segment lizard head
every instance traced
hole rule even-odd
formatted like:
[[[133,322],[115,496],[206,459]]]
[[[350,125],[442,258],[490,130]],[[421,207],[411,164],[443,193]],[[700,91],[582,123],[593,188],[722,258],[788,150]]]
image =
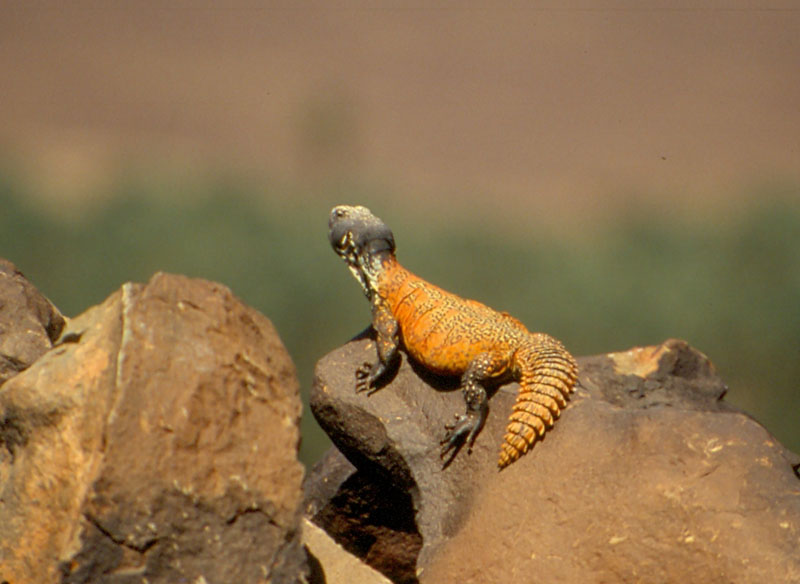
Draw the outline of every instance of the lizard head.
[[[376,288],[375,281],[383,260],[389,255],[394,255],[395,243],[391,230],[366,207],[339,205],[331,210],[329,221],[329,240],[334,250],[345,262],[362,287],[369,299]]]

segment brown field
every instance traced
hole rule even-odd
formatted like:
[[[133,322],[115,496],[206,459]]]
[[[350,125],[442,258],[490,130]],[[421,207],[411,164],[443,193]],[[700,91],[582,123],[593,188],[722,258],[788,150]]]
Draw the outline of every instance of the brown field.
[[[638,197],[692,212],[703,202],[717,203],[745,196],[745,187],[772,181],[800,182],[800,11],[794,1],[708,2],[699,10],[691,2],[516,2],[501,10],[479,2],[346,2],[232,2],[204,2],[5,2],[0,15],[0,153],[32,170],[47,193],[63,196],[101,189],[103,178],[130,166],[196,172],[231,170],[295,184],[320,184],[340,180],[386,186],[404,199],[397,206],[430,204],[512,217],[523,222],[551,214],[589,223],[615,205]]]

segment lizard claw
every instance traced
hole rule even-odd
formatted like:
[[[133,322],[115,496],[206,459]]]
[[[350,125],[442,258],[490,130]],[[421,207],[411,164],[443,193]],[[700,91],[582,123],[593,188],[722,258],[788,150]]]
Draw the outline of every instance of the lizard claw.
[[[371,363],[365,362],[356,370],[356,393],[360,393],[364,391],[369,391],[371,383],[370,374],[373,367]]]
[[[381,388],[376,386],[376,383],[383,373],[381,367],[369,362],[364,362],[356,371],[356,393],[366,392],[367,396],[370,396]]]
[[[473,445],[481,425],[481,421],[479,417],[467,414],[460,415],[456,414],[454,422],[444,425],[447,432],[444,438],[440,443],[441,447],[440,457],[444,459],[452,450],[452,453],[445,463],[445,467],[452,461],[463,446],[467,443],[468,453],[471,453]]]
[[[441,447],[440,457],[443,459],[447,458],[444,463],[444,467],[447,467],[454,459],[462,447],[466,444],[468,453],[471,453],[473,446],[478,434],[484,425],[487,410],[483,408],[479,410],[469,410],[464,414],[460,415],[456,414],[454,422],[445,425],[447,432],[444,438],[440,443]]]

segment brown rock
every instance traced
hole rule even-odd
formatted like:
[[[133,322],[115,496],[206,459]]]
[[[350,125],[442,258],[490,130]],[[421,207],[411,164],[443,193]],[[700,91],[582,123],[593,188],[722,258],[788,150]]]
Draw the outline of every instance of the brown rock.
[[[363,334],[356,339],[324,357],[317,364],[310,400],[312,412],[337,447],[360,471],[348,479],[330,501],[328,508],[313,518],[348,549],[378,569],[383,565],[401,565],[400,558],[386,559],[372,550],[394,550],[390,544],[416,522],[418,533],[413,535],[417,541],[423,541],[422,556],[437,547],[447,531],[455,529],[456,517],[452,514],[462,493],[459,482],[468,480],[468,471],[460,455],[444,474],[438,453],[445,423],[464,408],[460,393],[441,389],[456,389],[456,385],[445,380],[428,376],[421,370],[414,371],[406,359],[389,384],[369,397],[355,392],[355,367],[374,354],[374,343]],[[369,514],[349,511],[363,509],[365,501],[391,503],[392,509],[384,514],[374,510],[373,515],[392,518],[404,528],[387,530],[384,524],[368,525],[364,518]],[[413,564],[401,575],[391,574],[393,581],[408,581],[416,576]],[[366,559],[366,554],[380,557],[380,564]]]
[[[303,484],[304,497],[303,504],[303,512],[306,517],[314,517],[326,506],[339,490],[344,482],[354,474],[357,470],[335,447],[331,447],[322,457],[306,474]]]
[[[302,523],[303,542],[310,555],[317,561],[318,572],[313,571],[308,584],[344,583],[351,584],[390,584],[390,581],[345,550],[338,544],[324,531],[305,518]]]
[[[304,484],[304,514],[342,546],[344,552],[358,557],[396,583],[415,583],[416,560],[423,542],[415,524],[411,498],[408,493],[392,484],[384,475],[357,469],[333,446],[323,456],[307,475]],[[339,582],[335,578],[336,566],[328,566],[321,557],[319,569],[328,582]]]
[[[59,346],[0,388],[0,439],[5,447],[0,452],[0,578],[15,584],[57,582],[197,582],[295,582],[304,569],[305,557],[299,544],[298,517],[302,468],[296,458],[300,404],[294,368],[269,320],[241,303],[222,285],[158,273],[146,286],[127,284],[105,302],[71,321],[64,337],[73,341]]]
[[[7,380],[28,367],[38,358],[51,348],[52,344],[60,334],[65,322],[58,309],[37,290],[11,262],[0,258],[0,386]]]
[[[580,359],[581,385],[556,426],[529,453],[500,473],[496,469],[496,455],[516,391],[513,385],[503,387],[491,398],[489,419],[470,456],[464,451],[443,471],[437,454],[445,423],[464,408],[460,392],[446,391],[454,386],[431,377],[420,378],[405,360],[393,381],[370,397],[353,393],[353,371],[374,349],[367,338],[359,338],[319,361],[311,408],[336,445],[359,469],[388,477],[412,496],[407,512],[414,517],[424,543],[416,564],[420,582],[501,582],[545,580],[549,582],[800,582],[800,481],[793,468],[800,459],[786,450],[755,421],[722,401],[726,388],[705,356],[680,341],[609,355]]]
[[[305,498],[304,507],[306,516],[323,529],[348,552],[359,558],[394,582],[400,584],[416,582],[416,561],[422,542],[414,521],[411,498],[408,493],[398,488],[384,476],[354,469],[335,448],[331,448],[311,471],[304,484]],[[329,582],[335,582],[328,566],[323,563],[320,568]]]

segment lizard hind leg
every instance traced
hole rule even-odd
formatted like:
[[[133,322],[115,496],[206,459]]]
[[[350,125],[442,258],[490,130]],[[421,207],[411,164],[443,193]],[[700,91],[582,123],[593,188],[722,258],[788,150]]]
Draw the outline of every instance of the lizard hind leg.
[[[554,424],[574,387],[577,376],[577,365],[573,357],[558,342],[554,341],[537,350],[518,354],[515,360],[520,372],[520,391],[509,420],[499,456],[498,465],[501,470],[526,453],[533,445]]]
[[[484,383],[488,380],[503,374],[509,368],[510,358],[501,352],[483,352],[473,359],[462,376],[461,388],[466,405],[466,412],[461,415],[457,414],[454,422],[445,426],[447,432],[441,443],[441,455],[443,459],[452,451],[450,455],[445,462],[445,466],[449,465],[465,443],[470,453],[476,439],[484,424],[488,413],[488,399]]]

